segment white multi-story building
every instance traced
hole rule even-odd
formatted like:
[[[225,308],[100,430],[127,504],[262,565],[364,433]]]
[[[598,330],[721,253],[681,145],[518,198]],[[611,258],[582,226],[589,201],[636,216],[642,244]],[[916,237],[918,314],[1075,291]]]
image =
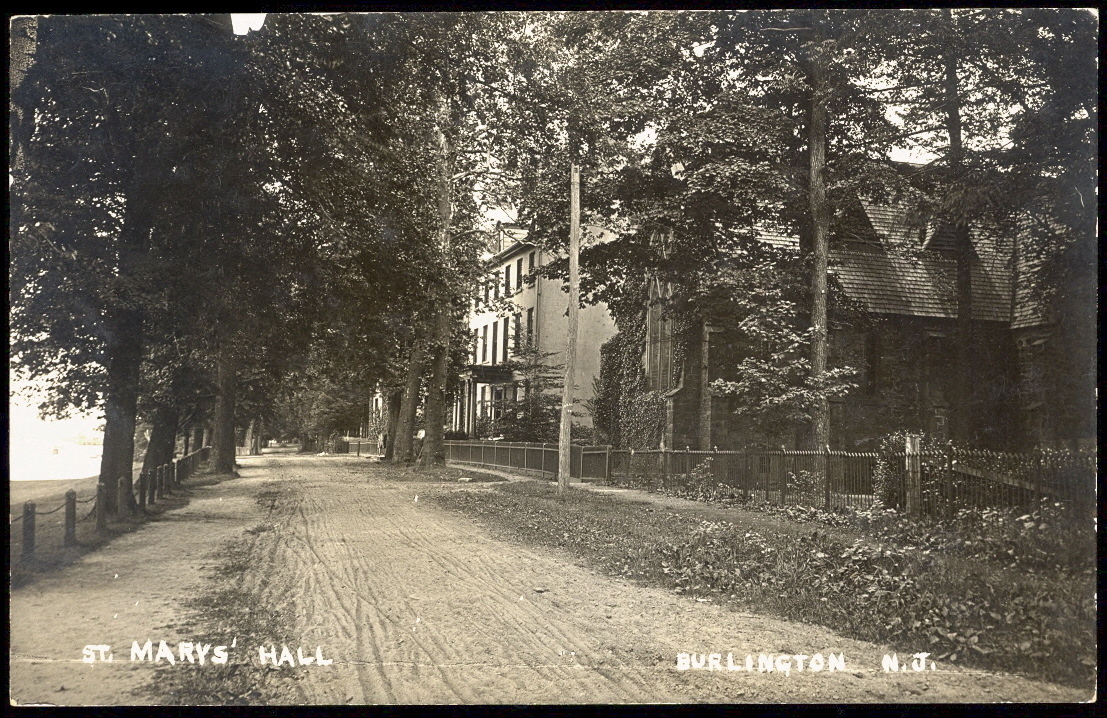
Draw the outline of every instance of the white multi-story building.
[[[495,418],[496,407],[501,401],[519,399],[523,390],[507,365],[530,341],[540,353],[550,355],[546,361],[552,365],[563,365],[566,359],[568,294],[561,281],[540,277],[528,283],[529,273],[556,258],[525,240],[525,232],[511,225],[500,225],[498,252],[487,261],[487,279],[474,301],[469,320],[472,339],[469,364],[454,402],[451,427],[472,437],[479,417]],[[598,376],[600,367],[600,347],[617,332],[606,306],[602,303],[580,309],[577,354],[574,382],[574,413],[582,425],[591,426],[591,417],[582,404],[592,397],[594,376]],[[503,309],[504,298],[510,308]]]

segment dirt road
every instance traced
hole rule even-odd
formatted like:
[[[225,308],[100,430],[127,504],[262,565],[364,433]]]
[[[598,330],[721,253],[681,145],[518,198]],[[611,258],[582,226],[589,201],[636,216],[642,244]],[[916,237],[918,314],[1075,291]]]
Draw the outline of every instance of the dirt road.
[[[165,702],[166,696],[143,691],[167,671],[188,671],[199,677],[215,668],[181,660],[178,643],[198,636],[205,618],[178,635],[189,597],[232,589],[249,598],[245,610],[281,620],[262,636],[228,631],[229,660],[259,671],[260,648],[273,649],[272,661],[280,661],[279,632],[295,666],[266,667],[265,701],[308,704],[417,703],[1069,701],[1081,698],[1074,690],[1015,677],[946,669],[885,673],[881,658],[894,649],[836,637],[824,629],[726,610],[708,603],[597,575],[560,554],[493,540],[468,518],[444,512],[417,497],[440,491],[486,491],[489,487],[397,482],[367,460],[350,457],[264,457],[243,460],[242,478],[195,490],[190,505],[64,570],[12,594],[11,696],[15,701],[75,704]],[[178,654],[176,666],[129,660],[130,642],[151,640],[155,652],[161,639]],[[678,653],[719,654],[717,669],[678,670]],[[82,663],[83,645],[113,644],[114,662]],[[228,550],[228,539],[239,553],[240,573],[211,572]],[[727,670],[728,654],[740,670],[750,654],[755,671]],[[773,660],[773,672],[756,671],[760,653]],[[829,655],[842,656],[846,670],[829,670]],[[814,654],[824,656],[823,671],[810,670]],[[300,655],[334,663],[300,665]]]

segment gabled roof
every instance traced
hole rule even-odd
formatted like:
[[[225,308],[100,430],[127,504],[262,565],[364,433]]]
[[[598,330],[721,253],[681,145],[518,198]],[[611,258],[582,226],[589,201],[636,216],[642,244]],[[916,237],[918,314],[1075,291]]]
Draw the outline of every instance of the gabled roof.
[[[889,251],[862,251],[843,249],[831,249],[832,270],[847,295],[863,304],[868,311],[879,314],[897,314],[924,317],[956,319],[957,314],[956,285],[956,259],[949,255],[925,250],[911,254]],[[1011,320],[1010,280],[1002,272],[974,257],[971,264],[972,278],[973,318],[977,320],[1006,322]]]
[[[857,243],[855,238],[831,237],[830,265],[846,294],[861,303],[872,313],[955,319],[957,315],[955,255],[942,249],[950,248],[948,232],[943,226],[929,226],[924,237],[922,223],[912,218],[908,207],[900,205],[882,205],[861,201],[861,206],[878,238],[876,242]],[[1012,293],[1011,242],[997,233],[975,227],[970,232],[974,253],[971,263],[974,320],[1008,322],[1012,320]],[[760,239],[778,247],[796,247],[799,239],[766,227],[760,233]]]

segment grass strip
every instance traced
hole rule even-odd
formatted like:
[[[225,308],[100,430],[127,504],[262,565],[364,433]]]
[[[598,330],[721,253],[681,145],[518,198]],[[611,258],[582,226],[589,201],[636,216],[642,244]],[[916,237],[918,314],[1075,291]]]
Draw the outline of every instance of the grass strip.
[[[763,521],[745,524],[742,511],[734,510],[732,521],[703,521],[686,512],[579,490],[560,496],[549,482],[531,481],[497,485],[494,491],[445,493],[432,498],[446,508],[466,512],[521,543],[566,549],[601,571],[698,597],[713,597],[736,608],[824,626],[845,636],[893,646],[903,653],[929,652],[934,660],[983,669],[1006,671],[1083,688],[1095,687],[1095,582],[1083,571],[1030,572],[991,561],[917,547],[906,548],[876,539],[841,541],[834,527],[819,526],[810,532],[772,530]]]
[[[178,624],[164,627],[184,639],[205,644],[230,646],[235,638],[240,643],[230,653],[228,662],[221,665],[192,666],[159,664],[155,677],[142,690],[162,699],[167,705],[281,705],[298,702],[289,683],[300,679],[296,672],[279,670],[259,664],[256,646],[294,645],[293,620],[286,612],[266,599],[272,586],[279,581],[276,572],[259,570],[259,566],[274,566],[274,552],[280,540],[280,531],[274,529],[279,518],[296,507],[300,494],[294,484],[274,482],[255,496],[257,504],[270,512],[268,518],[259,525],[246,529],[243,536],[226,541],[218,551],[220,561],[203,592],[186,603],[187,613]]]

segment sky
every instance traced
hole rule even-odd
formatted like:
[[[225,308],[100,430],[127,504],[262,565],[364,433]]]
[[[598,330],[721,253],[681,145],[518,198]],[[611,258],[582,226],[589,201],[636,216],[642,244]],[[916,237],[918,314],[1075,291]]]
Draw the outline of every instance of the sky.
[[[232,13],[231,16],[233,28],[235,34],[245,34],[251,30],[259,30],[262,26],[267,13]]]
[[[99,463],[102,419],[101,415],[78,415],[62,420],[44,420],[39,417],[37,408],[38,398],[19,395],[16,391],[34,385],[10,379],[9,400],[8,467],[10,480],[67,480],[87,477],[98,473]],[[90,445],[77,444],[78,439],[95,442]]]

